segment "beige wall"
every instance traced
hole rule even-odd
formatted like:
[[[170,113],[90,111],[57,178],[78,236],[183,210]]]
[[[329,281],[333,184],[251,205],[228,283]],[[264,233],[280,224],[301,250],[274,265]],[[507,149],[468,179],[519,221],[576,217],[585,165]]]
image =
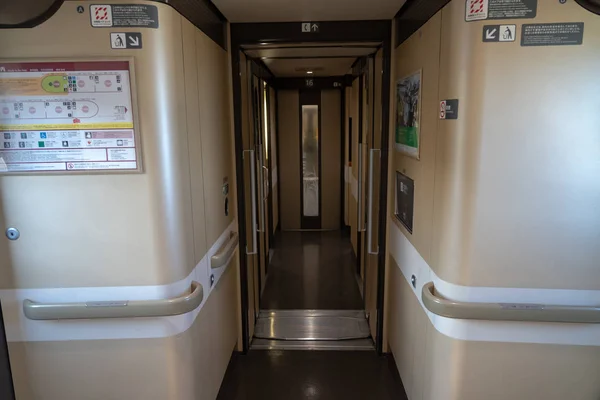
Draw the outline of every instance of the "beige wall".
[[[477,321],[462,330],[448,327],[462,326],[463,320],[443,319],[425,311],[419,300],[421,286],[430,280],[445,281],[444,291],[488,293],[489,302],[502,301],[507,294],[519,301],[513,288],[527,288],[528,295],[547,299],[546,303],[570,301],[550,289],[573,290],[572,296],[579,296],[578,290],[587,289],[592,297],[599,288],[598,246],[594,244],[600,233],[600,213],[595,205],[600,197],[598,133],[600,126],[596,111],[587,105],[596,103],[598,80],[593,61],[600,48],[600,19],[573,2],[539,2],[536,19],[493,22],[518,25],[515,43],[482,43],[482,27],[491,21],[465,22],[465,2],[454,0],[394,51],[394,81],[422,69],[420,161],[393,150],[395,120],[391,123],[386,281],[386,342],[393,353],[409,398],[426,400],[529,399],[562,399],[595,400],[600,394],[597,373],[600,361],[600,346],[587,344],[596,336],[593,325],[494,322]],[[520,46],[522,23],[585,22],[584,46]],[[414,228],[412,235],[393,217],[396,170],[415,180]],[[438,120],[439,100],[460,99],[459,120]],[[408,282],[412,274],[418,279],[416,290]]]
[[[13,342],[8,344],[17,399],[22,400],[35,400],[124,399],[146,399],[150,400],[177,399],[194,399],[211,400],[216,398],[229,361],[237,340],[238,318],[237,311],[237,297],[239,274],[239,263],[235,257],[204,305],[192,326],[186,331],[176,336],[152,339],[101,340],[37,342]]]
[[[391,317],[389,328],[391,333],[389,344],[409,399],[438,400],[457,400],[504,399],[525,400],[534,399],[561,400],[567,398],[581,400],[597,400],[600,388],[597,378],[600,367],[600,346],[577,346],[529,343],[508,343],[484,341],[469,341],[454,339],[439,332],[430,320],[392,257],[390,261],[390,289],[388,306]]]
[[[600,125],[595,108],[589,106],[598,100],[598,75],[594,65],[600,46],[600,18],[575,3],[540,2],[535,23],[584,22],[584,44],[580,46],[521,47],[518,42],[506,46],[490,47],[475,38],[476,33],[481,34],[482,24],[453,24],[464,12],[464,7],[454,0],[443,12],[441,57],[440,94],[444,98],[462,98],[463,115],[474,116],[448,124],[440,124],[440,139],[437,145],[436,181],[435,196],[445,201],[436,202],[433,265],[440,276],[447,280],[466,285],[578,289],[600,290],[600,248],[597,244],[600,233],[600,181],[596,178],[600,173],[598,132]],[[459,244],[451,232],[464,232],[464,240]],[[566,85],[555,83],[558,75]],[[499,77],[489,71],[502,71]],[[565,139],[565,125],[570,133]],[[461,41],[466,47],[456,46]]]
[[[421,94],[420,156],[419,160],[391,149],[390,161],[393,168],[390,175],[393,179],[390,188],[395,189],[395,174],[397,170],[415,181],[414,214],[413,231],[411,235],[394,217],[395,222],[427,262],[431,262],[432,233],[433,227],[434,181],[436,154],[436,140],[438,133],[438,86],[440,69],[439,52],[440,46],[441,12],[431,19],[415,34],[398,48],[395,53],[397,63],[393,82],[421,70],[423,84]],[[393,216],[395,203],[391,201],[390,210]],[[395,117],[391,135],[394,141],[395,123]],[[394,91],[392,98],[394,104],[396,97]]]
[[[239,262],[235,254],[229,266],[219,271],[208,269],[207,255],[217,240],[235,219],[235,203],[229,62],[229,55],[168,5],[133,0],[124,2],[148,4],[159,8],[160,29],[143,29],[143,50],[111,50],[107,30],[91,28],[88,11],[80,15],[76,10],[80,4],[88,10],[90,2],[67,1],[53,17],[34,29],[0,30],[0,53],[3,58],[40,60],[125,59],[132,61],[135,128],[139,136],[143,172],[139,174],[36,175],[0,176],[0,226],[17,226],[24,235],[17,241],[0,240],[0,288],[9,338],[9,349],[18,399],[146,398],[214,399],[239,336]],[[168,291],[163,285],[193,279],[202,282],[205,301],[194,320],[193,312],[177,318],[194,321],[190,329],[170,335],[178,324],[169,325],[171,320],[157,319],[154,326],[170,325],[153,339],[97,339],[104,331],[108,335],[139,323],[132,337],[144,336],[152,320],[105,320],[68,322],[77,334],[96,338],[65,341],[16,339],[18,332],[49,336],[56,322],[26,321],[15,288],[34,288],[32,300],[59,301],[55,296],[70,288],[87,296],[101,295],[111,287],[135,287],[143,291]],[[223,179],[230,182],[230,215],[224,216]],[[35,199],[54,204],[51,211],[31,214]],[[213,288],[209,283],[209,275],[224,273]]]
[[[64,59],[132,57],[135,63],[134,90],[135,127],[141,135],[141,146],[144,174],[125,174],[74,176],[0,176],[2,199],[1,227],[16,226],[24,233],[17,242],[0,241],[0,289],[23,288],[138,285],[169,283],[186,277],[194,267],[195,250],[201,257],[206,250],[202,225],[194,226],[185,94],[182,30],[182,18],[169,7],[160,5],[161,28],[144,30],[144,46],[142,50],[111,50],[106,29],[91,28],[88,14],[77,14],[77,4],[89,6],[87,2],[68,2],[52,19],[33,29],[5,30],[1,31],[0,56],[13,59]],[[40,198],[53,205],[52,212],[30,213]],[[73,32],[84,39],[72,44]],[[196,221],[203,221],[201,212],[195,214]],[[156,85],[156,77],[161,77],[162,85]],[[90,219],[90,209],[95,211]]]

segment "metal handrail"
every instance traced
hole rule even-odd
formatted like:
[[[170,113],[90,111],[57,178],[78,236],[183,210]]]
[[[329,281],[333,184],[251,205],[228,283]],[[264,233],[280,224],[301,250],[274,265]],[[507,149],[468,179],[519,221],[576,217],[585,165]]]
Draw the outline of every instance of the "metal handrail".
[[[358,188],[357,211],[358,215],[357,224],[357,232],[366,232],[366,227],[364,215],[363,192],[363,179],[364,181],[363,172],[363,143],[359,142],[358,147]]]
[[[211,258],[211,268],[214,269],[222,267],[230,258],[233,253],[237,247],[239,239],[237,232],[231,232],[229,239]]]
[[[373,255],[379,255],[379,245],[375,251],[372,250],[373,240],[373,210],[374,206],[373,202],[374,182],[374,159],[375,153],[379,153],[380,158],[381,156],[381,149],[370,149],[369,158],[369,179],[368,200],[367,223],[367,248],[368,254]]]
[[[111,318],[164,317],[185,314],[197,308],[203,300],[203,286],[199,283],[192,280],[190,293],[177,298],[158,300],[128,301],[100,301],[65,303],[41,303],[26,299],[23,303],[23,310],[26,317],[32,320],[90,319]]]
[[[429,282],[422,287],[422,301],[426,308],[433,313],[445,317],[459,319],[510,321],[549,322],[566,323],[600,323],[600,306],[570,306],[526,303],[496,303],[462,302],[447,299],[436,294],[433,282]]]
[[[256,175],[255,166],[256,168],[255,150],[244,150],[243,155],[244,159],[246,153],[250,153],[251,169],[250,173],[251,177],[251,205],[252,209],[251,212],[252,220],[252,237],[253,241],[251,251],[246,244],[246,255],[254,255],[258,254],[257,235],[257,226],[256,203]]]

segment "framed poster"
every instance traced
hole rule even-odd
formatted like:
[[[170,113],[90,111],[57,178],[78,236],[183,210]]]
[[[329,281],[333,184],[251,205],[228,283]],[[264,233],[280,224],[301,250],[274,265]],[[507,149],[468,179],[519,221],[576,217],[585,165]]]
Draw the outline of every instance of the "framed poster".
[[[396,88],[396,117],[395,146],[396,150],[415,158],[419,160],[420,124],[421,81],[422,70],[420,70],[412,74],[397,81]]]
[[[49,173],[70,174],[75,173],[140,172],[139,139],[134,130],[134,123],[131,74],[131,66],[129,60],[113,60],[109,61],[52,61],[30,62],[0,62],[0,159],[0,173]]]

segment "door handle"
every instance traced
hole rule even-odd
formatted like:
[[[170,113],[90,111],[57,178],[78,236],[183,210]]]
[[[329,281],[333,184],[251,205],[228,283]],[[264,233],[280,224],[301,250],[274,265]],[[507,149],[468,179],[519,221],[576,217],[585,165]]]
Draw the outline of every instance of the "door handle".
[[[252,235],[253,241],[252,246],[252,250],[249,250],[247,245],[246,248],[246,255],[256,255],[258,251],[257,246],[257,226],[256,203],[256,173],[255,169],[256,165],[255,154],[255,150],[251,149],[252,150],[243,150],[244,157],[246,153],[250,154],[250,159],[251,169],[250,173],[251,177],[251,203],[252,213],[251,211],[252,219]]]
[[[381,158],[381,149],[370,149],[369,160],[369,181],[368,202],[367,225],[368,223],[367,236],[367,240],[368,254],[373,255],[378,255],[379,251],[379,245],[375,251],[372,250],[373,232],[373,205],[374,177],[374,157],[377,152]]]
[[[366,230],[365,222],[364,218],[363,189],[363,143],[359,143],[358,148],[358,203],[357,207],[358,215],[358,221],[357,232],[365,232]]]
[[[214,269],[224,266],[226,261],[231,257],[237,246],[238,242],[238,236],[237,232],[231,232],[229,239],[211,258],[211,268]]]

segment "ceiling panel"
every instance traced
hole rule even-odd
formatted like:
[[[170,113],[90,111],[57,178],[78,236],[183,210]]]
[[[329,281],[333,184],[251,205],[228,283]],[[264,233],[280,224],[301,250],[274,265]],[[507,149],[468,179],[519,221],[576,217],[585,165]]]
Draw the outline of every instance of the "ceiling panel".
[[[312,76],[323,77],[344,75],[349,72],[356,58],[311,58],[307,59],[268,59],[262,60],[276,77],[299,77]],[[311,70],[314,74],[307,74],[305,70]]]
[[[372,0],[368,1],[362,0],[211,0],[230,22],[276,22],[362,20],[392,19],[406,0]]]

